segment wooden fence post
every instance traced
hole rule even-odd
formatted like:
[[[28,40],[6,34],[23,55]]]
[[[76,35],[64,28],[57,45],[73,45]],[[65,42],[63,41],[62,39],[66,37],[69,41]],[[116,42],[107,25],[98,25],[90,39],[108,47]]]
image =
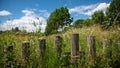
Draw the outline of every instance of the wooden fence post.
[[[107,39],[103,39],[102,43],[103,45],[103,53],[105,53],[107,46]]]
[[[91,57],[93,57],[93,59],[96,55],[96,49],[95,40],[95,36],[88,36],[87,39],[87,43]]]
[[[24,41],[22,44],[22,57],[27,63],[29,61],[30,53],[30,45],[28,41]]]
[[[55,36],[54,39],[54,49],[57,55],[60,57],[62,52],[62,38],[59,36]]]
[[[38,41],[38,51],[40,56],[40,60],[42,60],[45,55],[46,47],[46,43],[45,39],[43,39],[39,38]]]
[[[8,52],[6,53],[11,52],[13,51],[13,46],[9,45],[11,46],[5,46],[4,51],[4,52]]]
[[[79,34],[72,34],[71,37],[71,62],[74,64],[76,64],[76,60],[78,56],[79,48]]]
[[[11,46],[5,46],[4,48],[4,52],[5,54],[4,55],[5,59],[5,63],[4,68],[6,68],[13,67],[13,63],[11,63],[15,60],[12,58],[14,58],[12,53],[13,51],[13,46],[9,45]]]
[[[107,55],[109,55],[107,54],[111,55],[112,51],[111,52],[112,40],[110,39],[103,39],[102,44],[103,42],[103,53]]]

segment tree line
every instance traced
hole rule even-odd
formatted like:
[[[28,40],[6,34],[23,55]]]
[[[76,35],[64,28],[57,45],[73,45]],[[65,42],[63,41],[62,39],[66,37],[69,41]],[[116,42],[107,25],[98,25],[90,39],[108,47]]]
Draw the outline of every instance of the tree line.
[[[106,10],[105,12],[101,11],[102,10],[95,11],[92,15],[90,19],[89,18],[87,19],[79,19],[73,22],[73,16],[72,18],[69,12],[69,9],[66,7],[61,7],[54,10],[50,15],[47,20],[47,23],[44,34],[47,35],[53,34],[57,33],[61,31],[65,31],[70,28],[72,27],[77,28],[81,28],[85,26],[86,27],[92,26],[96,24],[100,25],[102,27],[100,28],[107,29],[112,26],[112,27],[116,27],[114,28],[119,27],[120,29],[120,1],[118,0],[112,0],[109,6]],[[17,27],[13,28],[12,29],[13,32],[17,32],[22,31]],[[40,31],[41,31],[42,30],[37,30]],[[38,32],[40,33],[42,32]]]
[[[90,26],[96,24],[97,24],[101,25],[101,27],[106,29],[110,27],[110,26],[119,25],[120,25],[120,1],[118,0],[112,0],[110,4],[105,13],[102,11],[95,11],[91,17],[91,19],[87,19],[83,20],[84,19],[79,19],[74,22],[72,26],[75,27]],[[70,15],[69,11],[67,7],[60,7],[62,8],[55,9],[50,15],[47,21],[47,25],[45,31],[45,35],[53,34],[59,32],[60,30],[64,30],[65,26],[66,26],[70,27],[72,22],[73,22],[73,19]]]

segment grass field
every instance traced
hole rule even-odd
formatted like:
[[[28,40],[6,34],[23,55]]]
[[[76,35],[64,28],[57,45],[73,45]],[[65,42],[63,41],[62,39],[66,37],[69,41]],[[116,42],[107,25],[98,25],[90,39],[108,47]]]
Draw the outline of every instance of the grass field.
[[[104,31],[98,26],[90,26],[92,27],[76,28],[71,28],[65,32],[63,33],[56,34],[47,36],[41,36],[43,35],[36,36],[35,34],[31,35],[24,35],[7,32],[1,33],[0,36],[0,67],[3,68],[7,62],[10,67],[11,68],[22,68],[22,65],[24,65],[24,61],[22,60],[21,53],[22,51],[21,46],[23,41],[29,41],[30,43],[30,57],[29,61],[28,68],[61,68],[62,67],[67,68],[65,67],[72,68],[76,67],[81,68],[113,68],[119,66],[120,62],[119,57],[120,59],[120,53],[117,48],[117,43],[120,39],[120,31],[116,30],[111,30],[113,29],[108,30],[104,30]],[[71,34],[72,34],[76,33],[79,34],[79,50],[85,52],[77,61],[77,65],[74,65],[66,61],[69,61],[69,56],[65,57],[58,58],[55,54],[54,51],[54,37],[55,35],[59,35],[61,36],[63,40],[62,45],[62,55],[66,52],[70,51],[71,47],[71,42],[70,37],[71,39]],[[88,54],[87,41],[87,36],[95,36],[96,40],[96,51],[97,55],[95,59],[94,60],[89,58]],[[38,46],[38,39],[40,38],[45,38],[46,40],[46,57],[45,55],[43,62],[42,60],[42,64],[41,65],[39,61]],[[104,54],[102,52],[102,41],[104,38],[107,39],[112,39],[112,55],[104,56]],[[8,61],[4,61],[6,60],[4,57],[4,46],[14,45],[12,46],[14,47],[12,55],[9,56],[10,59]],[[67,64],[67,66],[64,65]]]

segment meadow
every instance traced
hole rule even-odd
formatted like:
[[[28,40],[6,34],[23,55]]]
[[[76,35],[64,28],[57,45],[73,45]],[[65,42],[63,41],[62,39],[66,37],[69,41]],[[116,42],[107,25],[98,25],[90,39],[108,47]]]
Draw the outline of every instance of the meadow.
[[[118,48],[118,41],[120,41],[120,31],[118,30],[110,29],[106,30],[102,30],[99,26],[90,26],[92,27],[75,28],[73,27],[69,29],[65,32],[60,33],[47,36],[36,34],[38,33],[33,33],[32,35],[22,34],[18,33],[18,34],[11,32],[6,32],[0,33],[0,67],[3,68],[7,63],[8,68],[23,68],[25,64],[25,62],[22,57],[22,51],[21,46],[23,41],[29,41],[30,45],[30,54],[29,63],[25,66],[28,68],[116,68],[119,66],[120,62],[120,52]],[[74,34],[79,34],[79,51],[85,52],[80,54],[78,59],[77,60],[77,64],[72,64],[70,61],[70,55],[66,55],[66,52],[70,52],[71,50],[71,35]],[[87,37],[90,36],[95,36],[96,44],[96,57],[93,59],[90,58],[88,51],[87,42]],[[39,38],[43,38],[46,39],[46,54],[43,59],[41,64],[38,51],[38,40]],[[54,37],[57,35],[61,36],[63,41],[62,42],[62,56],[60,57],[55,54],[54,47]],[[110,55],[109,52],[105,54],[104,55],[103,51],[102,40],[104,39],[111,39],[112,41],[111,47],[112,47],[110,51],[112,51]],[[8,59],[4,58],[5,54],[4,50],[5,46],[8,46],[11,45],[13,46],[13,52],[9,54]]]

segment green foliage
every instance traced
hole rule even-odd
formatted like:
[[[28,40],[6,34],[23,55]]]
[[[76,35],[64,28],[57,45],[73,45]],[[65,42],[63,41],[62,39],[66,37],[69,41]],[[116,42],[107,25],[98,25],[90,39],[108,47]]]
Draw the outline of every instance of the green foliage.
[[[118,0],[112,0],[112,2],[111,2],[109,7],[106,12],[106,14],[108,18],[112,23],[111,22],[111,24],[115,23],[113,24],[120,24],[118,22],[119,22],[120,22],[120,1]],[[116,21],[117,21],[118,21],[117,23]]]
[[[20,31],[18,27],[14,27],[16,28],[12,28],[13,33],[14,32],[16,32]]]
[[[83,22],[83,26],[89,26],[93,25],[93,21],[90,19],[85,19]]]
[[[6,63],[7,64],[12,67],[13,65],[13,68],[23,68],[22,65],[24,65],[25,61],[22,61],[21,53],[22,51],[21,46],[21,42],[22,44],[23,40],[28,40],[30,43],[30,60],[29,58],[30,64],[28,64],[29,67],[27,68],[56,68],[54,67],[61,68],[75,68],[75,65],[71,64],[70,60],[71,58],[70,52],[71,48],[71,34],[76,33],[80,34],[79,35],[79,46],[80,54],[77,56],[79,56],[77,60],[77,66],[80,68],[115,68],[119,66],[120,64],[120,54],[118,50],[117,52],[117,45],[119,44],[116,44],[117,42],[120,38],[120,32],[116,31],[101,31],[97,28],[92,26],[93,27],[84,28],[84,27],[80,29],[74,28],[72,28],[68,31],[64,33],[60,34],[63,40],[61,44],[62,46],[62,50],[61,57],[60,57],[55,54],[54,47],[54,35],[42,37],[46,39],[46,53],[41,65],[40,58],[38,50],[38,38],[41,36],[32,35],[34,36],[24,35],[26,36],[19,35],[15,35],[11,33],[1,33],[0,36],[3,36],[0,39],[0,64],[1,68],[5,68],[3,67]],[[96,58],[94,60],[90,59],[88,50],[87,45],[87,39],[86,37],[90,35],[92,35],[96,36]],[[107,38],[107,37],[112,39],[113,41],[112,50],[112,54],[109,58],[109,56],[104,56],[104,54],[102,52],[102,43],[101,45],[102,39],[103,37]],[[13,45],[14,51],[13,49],[13,53],[9,54],[10,53],[4,53],[4,46],[8,46],[6,45]],[[4,54],[7,54],[9,62],[7,61],[5,62],[6,59],[3,58]],[[107,52],[108,54],[110,53],[108,52]],[[43,65],[43,67],[40,66]]]
[[[72,20],[72,18],[70,18],[69,10],[65,7],[60,7],[62,8],[59,8],[53,11],[50,15],[47,21],[47,25],[45,31],[46,36],[47,35],[55,33],[59,32],[58,31],[58,29],[63,28],[63,26],[71,24]]]
[[[79,19],[75,21],[73,25],[75,27],[82,27],[83,23],[84,20],[80,19]]]
[[[92,16],[92,20],[93,20],[95,24],[102,24],[102,23],[104,20],[104,15],[103,11],[95,11],[93,15]]]

